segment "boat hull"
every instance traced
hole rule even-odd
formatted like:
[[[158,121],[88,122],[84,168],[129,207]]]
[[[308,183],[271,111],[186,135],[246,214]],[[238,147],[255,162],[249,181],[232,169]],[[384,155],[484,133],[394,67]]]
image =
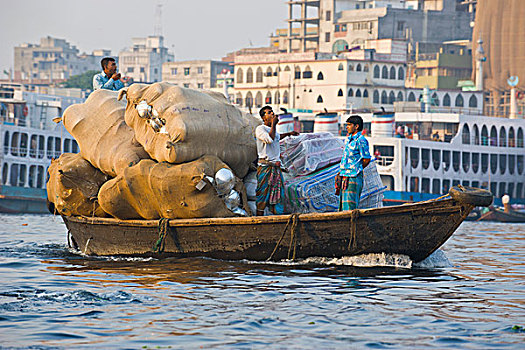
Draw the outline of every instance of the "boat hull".
[[[482,215],[477,221],[492,221],[508,223],[525,223],[525,213],[517,212],[513,211],[509,212],[505,212],[498,209],[494,209]]]
[[[49,213],[46,202],[47,196],[45,189],[29,188],[22,187],[0,186],[0,213],[25,213],[34,214]]]
[[[446,242],[474,207],[474,205],[450,199],[390,207],[342,212],[240,218],[181,219],[165,221],[169,225],[163,230],[163,222],[151,220],[120,220],[108,218],[63,217],[72,245],[84,254],[108,256],[174,257],[202,256],[221,259],[276,260],[316,256],[333,258],[371,253],[392,253],[408,255],[415,263],[424,259]],[[155,249],[156,242],[161,245]]]

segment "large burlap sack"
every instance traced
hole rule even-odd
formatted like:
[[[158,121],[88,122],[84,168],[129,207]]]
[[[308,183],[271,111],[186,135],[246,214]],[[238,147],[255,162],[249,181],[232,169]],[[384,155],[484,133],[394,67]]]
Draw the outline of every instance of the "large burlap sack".
[[[101,89],[93,92],[84,103],[73,105],[67,108],[62,119],[66,128],[79,144],[81,155],[94,166],[110,176],[114,177],[123,172],[125,168],[137,163],[142,159],[148,159],[148,155],[140,144],[134,140],[134,132],[125,122],[124,118],[125,110],[125,103],[117,100],[117,92]]]
[[[187,218],[218,217],[230,217],[236,215],[226,207],[223,199],[219,197],[214,187],[207,177],[213,178],[218,170],[228,166],[215,156],[205,156],[195,161],[176,165],[164,162],[158,163],[152,160],[143,160],[131,167],[125,169],[124,173],[104,184],[99,192],[99,203],[106,212],[119,219],[132,219]],[[246,193],[241,181],[239,180],[236,189],[241,193],[243,201],[247,207]]]
[[[91,216],[103,217],[107,215],[98,204],[97,199],[98,192],[103,183],[107,181],[108,177],[99,170],[95,168],[86,160],[82,158],[80,154],[64,153],[57,159],[52,160],[51,164],[48,170],[49,174],[49,179],[47,185],[47,193],[49,202],[53,203],[56,211],[60,214],[70,216]]]
[[[229,103],[223,95],[219,93],[194,90],[183,88],[163,82],[150,85],[146,84],[134,84],[127,89],[126,123],[134,129],[136,138],[152,158],[160,162],[165,161],[172,163],[182,163],[194,160],[205,155],[216,155],[230,167],[238,177],[245,177],[250,164],[257,158],[256,145],[253,130],[262,122],[251,116],[244,114],[237,108]],[[143,101],[152,107],[155,115],[165,124],[162,131],[155,131],[148,118],[141,117],[137,110],[137,105]]]

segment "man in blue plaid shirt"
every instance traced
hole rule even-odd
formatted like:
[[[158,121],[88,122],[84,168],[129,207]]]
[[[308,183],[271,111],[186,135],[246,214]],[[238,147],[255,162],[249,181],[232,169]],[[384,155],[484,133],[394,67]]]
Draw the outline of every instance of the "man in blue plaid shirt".
[[[371,159],[368,142],[361,132],[363,129],[363,121],[361,117],[357,115],[353,115],[346,120],[346,126],[349,137],[345,140],[344,152],[340,165],[340,171],[336,178],[336,192],[340,197],[339,210],[352,210],[358,208],[359,201],[363,186],[363,169],[369,164]]]

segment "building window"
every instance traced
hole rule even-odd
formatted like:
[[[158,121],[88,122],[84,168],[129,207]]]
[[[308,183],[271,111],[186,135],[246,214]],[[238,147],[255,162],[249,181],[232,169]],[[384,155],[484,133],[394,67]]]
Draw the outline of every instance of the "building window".
[[[405,22],[403,21],[398,21],[397,24],[397,30],[399,31],[403,31],[405,27]]]
[[[253,72],[252,68],[248,68],[246,78],[246,83],[253,83]]]
[[[317,78],[317,80],[324,80],[324,77],[322,72],[319,72]]]
[[[381,78],[384,79],[388,79],[388,69],[385,65],[384,67],[383,65]]]
[[[449,107],[451,106],[451,102],[449,94],[448,93],[446,94],[445,95],[443,99],[443,106]]]
[[[363,93],[363,98],[368,98],[368,91],[366,88]]]
[[[376,90],[374,90],[373,97],[373,103],[379,103],[379,92]]]
[[[261,68],[262,67],[258,67],[256,71],[256,82],[260,83],[261,82],[263,81],[263,72]]]
[[[353,89],[351,87],[348,92],[348,97],[353,97],[354,95]],[[342,92],[341,95],[342,97]]]
[[[190,75],[190,67],[185,67],[184,70],[184,75],[186,76]]]
[[[325,34],[325,42],[330,42],[330,33],[328,32],[326,33]]]
[[[340,39],[334,42],[332,51],[333,53],[337,53],[345,51],[347,51],[349,47],[347,41],[343,40],[344,39]]]
[[[344,70],[344,67],[342,63],[340,63],[338,67],[338,71],[340,71]]]
[[[357,63],[356,71],[360,72],[362,69],[362,67],[360,63],[358,65]]]
[[[157,74],[158,73],[158,69],[156,67],[154,70],[154,74]]]
[[[339,89],[337,96],[339,97],[343,96],[343,92],[342,89]]]
[[[128,67],[127,70],[128,73],[133,73],[134,71],[134,67]]]
[[[360,98],[361,97],[361,93],[360,89],[357,89],[355,95],[356,98]]]
[[[399,67],[398,72],[398,80],[404,80],[404,69],[401,67]]]
[[[144,67],[140,67],[140,73],[144,73],[145,72],[145,68]]]
[[[374,70],[373,77],[376,78],[380,78],[380,69],[378,65],[376,65],[375,67],[374,65]]]
[[[455,102],[455,106],[458,107],[463,107],[464,105],[463,98],[461,94],[459,94],[456,98]]]
[[[309,66],[306,66],[305,70],[303,72],[303,78],[306,79],[312,78],[312,72]]]
[[[296,66],[295,69],[295,79],[300,79],[301,77],[301,71],[299,66]]]
[[[186,88],[189,88],[190,86],[190,84],[189,83],[185,83],[182,85]]]
[[[330,21],[331,19],[331,11],[326,11],[325,21],[326,19],[326,21]]]
[[[317,99],[317,103],[323,103],[323,99],[321,95],[319,95]]]
[[[390,79],[395,80],[396,78],[396,71],[394,67],[391,67],[390,72]]]
[[[198,83],[197,85],[198,89],[203,89],[204,88],[204,84],[202,83]]]
[[[197,72],[198,74],[202,74],[203,72],[203,67],[197,67]]]
[[[469,100],[469,107],[473,108],[477,108],[477,99],[475,95],[472,95]]]

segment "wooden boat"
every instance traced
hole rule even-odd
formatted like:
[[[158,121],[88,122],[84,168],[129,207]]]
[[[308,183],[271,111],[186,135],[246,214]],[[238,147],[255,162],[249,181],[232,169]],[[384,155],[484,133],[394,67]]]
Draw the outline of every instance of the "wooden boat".
[[[88,255],[174,257],[202,256],[223,259],[275,260],[303,258],[315,256],[324,257],[338,257],[374,253],[394,253],[407,255],[415,262],[421,261],[445,243],[475,206],[489,206],[492,201],[492,194],[485,190],[453,187],[446,198],[398,206],[340,212],[281,215],[259,217],[141,220],[121,220],[109,218],[63,217],[73,247]]]
[[[495,208],[491,208],[488,212],[484,213],[477,221],[494,221],[508,223],[525,223],[525,213],[514,211],[505,212],[504,210],[499,209]]]

